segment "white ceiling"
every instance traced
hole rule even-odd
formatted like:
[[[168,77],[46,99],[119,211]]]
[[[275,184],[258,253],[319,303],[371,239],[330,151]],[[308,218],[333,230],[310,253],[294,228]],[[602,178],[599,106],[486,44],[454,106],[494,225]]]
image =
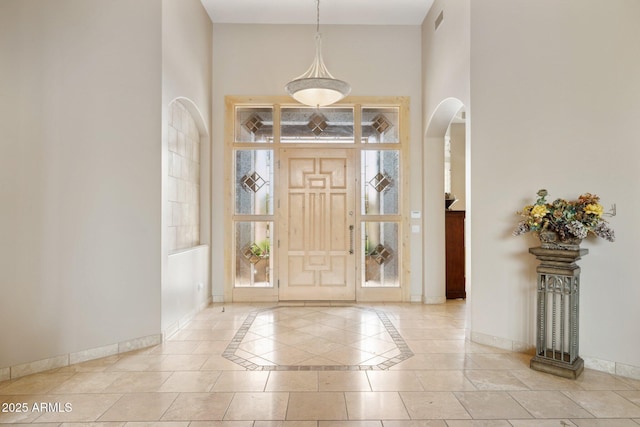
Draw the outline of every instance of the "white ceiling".
[[[434,0],[320,0],[320,25],[327,24],[372,25],[421,25]],[[214,23],[245,23],[268,24],[316,24],[316,0],[200,0]]]

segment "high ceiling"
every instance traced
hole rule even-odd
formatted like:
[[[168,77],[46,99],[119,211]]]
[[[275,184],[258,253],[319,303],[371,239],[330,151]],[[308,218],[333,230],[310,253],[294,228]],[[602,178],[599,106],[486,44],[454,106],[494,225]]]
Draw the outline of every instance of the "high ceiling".
[[[320,0],[320,24],[381,25],[421,25],[434,0]],[[316,24],[316,0],[201,0],[209,15],[214,23],[245,23],[268,24]]]

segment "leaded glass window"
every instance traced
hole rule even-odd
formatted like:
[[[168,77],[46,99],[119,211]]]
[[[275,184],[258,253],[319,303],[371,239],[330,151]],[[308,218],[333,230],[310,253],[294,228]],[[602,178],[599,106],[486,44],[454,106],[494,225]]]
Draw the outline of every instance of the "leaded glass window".
[[[313,108],[296,107],[294,108],[281,108],[281,143],[353,143],[354,139],[354,117],[353,108],[323,108],[319,109]]]
[[[235,222],[235,287],[272,287],[272,279],[271,275],[273,262],[271,254],[272,241],[271,238],[271,232],[274,223],[265,221],[253,221],[249,222]]]
[[[361,206],[361,212],[365,215],[397,215],[399,211],[399,151],[395,150],[363,150],[361,154],[361,171],[362,175],[361,184],[362,185],[361,192],[362,197]]]
[[[247,215],[273,215],[273,150],[236,150],[235,163],[236,178],[235,187],[236,196],[235,201],[236,208],[235,209],[236,214]]]
[[[364,249],[362,255],[362,271],[364,272],[363,287],[399,287],[399,254],[398,250],[399,232],[399,224],[395,222],[363,222],[361,227],[362,231],[362,246]]]
[[[362,138],[364,143],[399,143],[399,134],[398,130],[399,126],[399,112],[398,108],[362,108]]]
[[[236,107],[235,134],[235,142],[265,143],[269,143],[273,142],[273,107]]]

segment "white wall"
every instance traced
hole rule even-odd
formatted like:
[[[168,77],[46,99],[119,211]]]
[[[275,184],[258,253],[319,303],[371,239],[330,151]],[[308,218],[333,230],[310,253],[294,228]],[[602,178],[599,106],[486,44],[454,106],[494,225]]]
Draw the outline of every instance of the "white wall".
[[[592,252],[580,261],[582,268],[581,309],[581,353],[588,366],[640,378],[640,344],[636,338],[639,334],[640,315],[635,306],[640,296],[637,275],[630,260],[640,229],[633,216],[640,204],[638,127],[636,118],[640,115],[640,58],[636,42],[640,37],[640,30],[634,21],[640,14],[640,4],[632,0],[614,0],[604,8],[597,0],[556,2],[550,0],[517,2],[495,0],[480,2],[436,0],[423,25],[424,118],[427,125],[442,101],[454,97],[465,105],[467,116],[467,156],[471,157],[467,177],[468,245],[468,278],[471,336],[474,340],[513,349],[529,348],[535,344],[535,260],[527,248],[540,244],[531,236],[512,237],[511,232],[518,219],[514,212],[532,201],[538,188],[547,188],[553,197],[575,198],[584,191],[599,194],[605,207],[616,202],[619,214],[610,220],[619,235],[615,244],[590,239],[582,244]],[[425,136],[425,202],[440,192],[438,164],[440,140]],[[425,293],[438,294],[432,283],[439,285],[440,261],[435,259],[439,243],[437,239],[425,239]],[[439,217],[426,214],[424,227],[438,229]],[[432,25],[439,11],[444,10],[444,21],[436,33]],[[471,34],[465,21],[471,22]]]
[[[160,333],[160,164],[161,4],[153,0],[114,0],[106,2],[71,0],[46,1],[30,0],[2,0],[0,6],[0,194],[0,367],[12,366]]]
[[[168,255],[166,275],[163,279],[162,296],[162,330],[165,336],[170,336],[191,321],[194,315],[207,304],[207,286],[209,282],[209,261],[210,257],[208,245],[202,245]]]
[[[582,268],[580,326],[580,351],[589,366],[606,361],[598,367],[640,378],[640,309],[640,288],[634,259],[640,235],[637,213],[640,209],[640,152],[638,120],[640,116],[640,53],[638,49],[640,2],[633,0],[614,0],[604,3],[594,0],[531,0],[516,2],[509,0],[492,0],[471,3],[471,107],[473,112],[471,154],[472,262],[473,278],[470,300],[473,306],[471,328],[476,337],[498,337],[505,343],[534,345],[535,260],[526,250],[538,244],[533,237],[512,237],[511,232],[518,219],[514,212],[534,200],[537,189],[546,188],[551,197],[573,198],[584,192],[599,194],[605,207],[616,202],[618,215],[610,221],[618,236],[616,243],[589,239],[582,245],[591,252],[578,263]]]
[[[184,106],[194,119],[200,135],[200,242],[204,245],[169,256],[170,245],[165,232],[163,236],[162,257],[162,331],[169,334],[174,331],[206,304],[211,296],[209,254],[209,244],[211,240],[210,184],[212,67],[212,23],[199,0],[162,0],[162,147],[163,231],[171,214],[168,203],[168,129],[170,104],[176,99]]]
[[[213,151],[213,188],[214,200],[223,200],[224,95],[285,95],[284,87],[288,81],[301,74],[309,67],[313,58],[315,26],[303,25],[248,25],[218,24],[214,26]],[[349,82],[352,86],[352,96],[411,96],[410,109],[411,168],[410,187],[411,210],[421,210],[422,191],[421,184],[421,136],[420,31],[418,26],[320,26],[323,37],[323,57],[328,68],[335,77]],[[421,234],[411,234],[411,296],[421,296]],[[214,229],[212,253],[223,253],[232,243],[223,241],[223,228]],[[213,277],[224,277],[223,256],[212,260]],[[222,204],[213,204],[213,223],[223,224],[224,213]],[[224,283],[221,279],[213,282],[214,298],[223,296]]]
[[[423,51],[422,61],[423,91],[423,117],[428,121],[442,101],[451,97],[459,99],[466,107],[469,103],[469,73],[470,33],[469,26],[470,0],[435,0],[422,25]],[[443,15],[443,21],[435,31],[435,21],[441,11]]]
[[[458,201],[451,207],[452,210],[461,211],[466,209],[465,187],[466,175],[466,127],[464,123],[453,123],[450,128],[451,160],[451,191],[456,197]]]
[[[471,112],[469,108],[470,89],[469,84],[469,64],[470,50],[469,27],[469,0],[446,1],[436,0],[427,15],[422,26],[422,69],[423,91],[422,99],[423,107],[424,155],[423,159],[424,193],[424,251],[423,255],[424,271],[423,279],[424,295],[424,303],[440,303],[445,301],[445,218],[443,197],[444,187],[444,136],[451,121],[461,107],[465,108],[467,124],[470,124]],[[442,11],[444,19],[435,31],[435,20]],[[469,129],[467,125],[465,143],[469,147]],[[465,195],[465,208],[469,208],[469,198]],[[467,285],[471,279],[470,272],[467,268]],[[465,224],[467,231],[469,222]]]

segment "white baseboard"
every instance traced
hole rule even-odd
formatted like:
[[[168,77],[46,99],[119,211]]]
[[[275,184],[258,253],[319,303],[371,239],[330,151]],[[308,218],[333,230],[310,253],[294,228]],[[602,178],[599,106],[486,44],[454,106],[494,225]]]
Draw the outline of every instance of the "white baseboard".
[[[509,351],[512,351],[522,353],[529,353],[533,354],[535,351],[535,347],[529,344],[493,336],[476,332],[470,332],[470,341],[480,344],[498,348]]]
[[[5,381],[10,379],[10,368],[6,367],[8,368],[0,368],[0,381]]]
[[[202,311],[210,305],[212,304],[212,300],[213,301],[211,296],[210,296],[203,302],[202,302],[198,308],[198,312]]]
[[[616,375],[624,377],[632,378],[633,379],[640,380],[640,367],[631,365],[628,365],[620,363],[616,363]]]
[[[11,371],[11,379],[19,378],[31,374],[64,367],[69,365],[69,354],[65,354],[41,360],[15,365],[10,367]]]
[[[157,335],[152,335],[122,342],[118,344],[118,353],[123,353],[144,348],[150,347],[162,343],[162,334],[155,334]]]
[[[640,380],[640,367],[631,365],[624,364],[617,362],[600,359],[588,356],[580,356],[583,358],[586,368],[604,372],[614,375]]]
[[[211,305],[212,301],[212,297],[208,297],[205,301],[201,302],[196,309],[182,317],[181,319],[175,322],[167,327],[162,331],[163,339],[165,341],[181,330],[192,321],[195,316],[210,305]]]
[[[440,296],[442,297],[424,297],[424,304],[444,304],[446,301],[446,297],[444,296]]]
[[[179,322],[174,322],[173,324],[164,329],[162,333],[163,337],[163,341],[165,341],[170,338],[180,330]]]
[[[471,341],[476,343],[506,350],[511,351],[513,347],[512,341],[507,339],[488,335],[476,332],[471,332]]]
[[[85,362],[87,361],[118,354],[119,350],[119,344],[111,344],[113,345],[104,346],[96,348],[69,354],[69,364],[73,364]]]
[[[640,367],[596,358],[587,356],[582,356],[585,368],[603,372],[623,377],[640,380]],[[488,335],[476,332],[471,332],[468,336],[471,341],[476,343],[511,351],[523,353],[535,354],[535,346],[529,344],[498,337]]]
[[[4,368],[0,368],[0,381],[11,379],[15,379],[29,375],[88,361],[97,359],[144,348],[162,343],[162,334],[156,334],[124,341],[119,343],[98,347],[77,352],[60,355],[36,361],[16,365]]]

